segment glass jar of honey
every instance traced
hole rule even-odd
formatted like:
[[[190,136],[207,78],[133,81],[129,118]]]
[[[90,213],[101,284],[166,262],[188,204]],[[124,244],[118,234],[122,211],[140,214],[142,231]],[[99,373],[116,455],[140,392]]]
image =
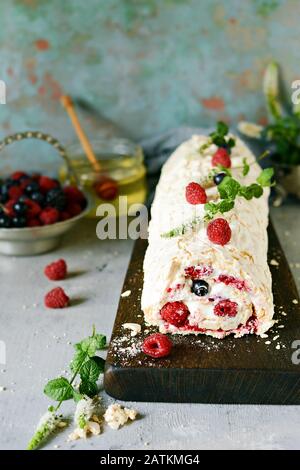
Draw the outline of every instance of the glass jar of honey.
[[[124,216],[124,206],[119,204],[119,200],[120,196],[127,196],[127,203],[128,207],[133,204],[143,204],[147,195],[146,173],[142,148],[138,145],[126,139],[116,138],[111,139],[102,139],[92,140],[91,144],[98,163],[96,169],[84,154],[80,144],[71,145],[67,150],[68,155],[71,161],[71,166],[77,177],[79,183],[90,196],[91,209],[89,213],[89,217],[95,217],[97,207],[102,203],[110,203],[114,205],[117,216]],[[61,179],[65,180],[66,168],[62,168],[60,174]]]

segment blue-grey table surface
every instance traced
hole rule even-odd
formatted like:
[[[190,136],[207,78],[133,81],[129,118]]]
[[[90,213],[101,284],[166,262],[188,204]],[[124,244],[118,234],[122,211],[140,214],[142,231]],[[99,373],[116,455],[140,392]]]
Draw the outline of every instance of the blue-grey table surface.
[[[131,240],[100,241],[96,238],[95,229],[96,221],[83,222],[80,230],[75,230],[56,252],[37,257],[23,258],[0,257],[1,275],[0,339],[6,343],[6,365],[0,365],[0,386],[5,388],[0,394],[0,449],[24,449],[39,418],[47,408],[49,401],[43,394],[43,388],[47,380],[64,373],[72,355],[72,343],[90,334],[92,323],[100,331],[110,336],[123,283],[133,244]],[[300,449],[300,408],[296,406],[266,406],[136,403],[126,403],[139,411],[140,419],[116,432],[106,427],[100,436],[74,442],[66,442],[70,430],[64,430],[45,446],[49,449],[215,449]],[[299,237],[300,229],[299,206],[294,203],[271,209],[274,223],[294,275],[298,288],[300,287],[300,266]],[[61,311],[47,310],[43,305],[43,296],[53,285],[43,276],[43,268],[48,262],[61,256],[67,260],[72,276],[60,283],[75,302],[73,306]],[[73,403],[65,403],[64,407],[65,413],[72,413]],[[102,392],[104,404],[112,403],[112,399]]]

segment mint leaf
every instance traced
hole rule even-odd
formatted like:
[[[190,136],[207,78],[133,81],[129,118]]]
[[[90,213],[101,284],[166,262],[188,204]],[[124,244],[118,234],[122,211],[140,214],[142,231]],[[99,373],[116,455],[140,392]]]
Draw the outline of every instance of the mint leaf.
[[[239,182],[229,176],[225,176],[221,183],[218,186],[218,191],[222,199],[227,199],[234,200],[238,193],[241,186]]]
[[[218,121],[220,122],[217,122],[217,129],[218,135],[219,133],[222,137],[223,136],[227,135],[229,129],[227,124],[222,121]]]
[[[98,392],[98,388],[96,382],[92,382],[84,381],[80,383],[79,389],[80,393],[88,396],[91,398],[95,396]]]
[[[97,351],[105,349],[107,344],[106,337],[105,335],[99,334],[95,334],[94,338],[96,339]]]
[[[228,212],[233,209],[235,202],[234,204],[234,200],[227,200],[223,199],[219,204],[219,210],[222,214],[226,212]]]
[[[89,356],[87,352],[88,351],[83,350],[81,344],[79,343],[75,345],[76,351],[74,356],[73,359],[70,364],[70,368],[73,373],[76,373],[84,363],[85,362],[88,360]]]
[[[233,138],[229,138],[227,142],[227,147],[230,149],[234,147],[235,145],[235,139]]]
[[[244,158],[243,161],[243,176],[245,176],[249,173],[250,169],[250,165],[248,163],[246,158]]]
[[[94,359],[90,359],[84,363],[80,370],[80,376],[82,381],[85,382],[96,382],[98,379],[101,372],[101,369],[97,362]]]
[[[274,175],[274,169],[270,167],[263,170],[262,171],[256,181],[259,184],[263,187],[268,187],[272,185],[272,179]]]
[[[73,390],[73,398],[76,404],[77,403],[82,399],[82,394],[78,393],[76,390]]]
[[[242,186],[239,191],[239,195],[243,197],[247,200],[251,200],[253,197],[258,198],[262,196],[263,192],[263,188],[259,185],[255,183],[252,184],[248,186]]]
[[[60,401],[59,402],[67,400],[73,398],[73,388],[67,379],[63,377],[59,377],[61,378],[54,379],[48,382],[46,385],[44,389],[44,393],[49,397],[56,401]]]
[[[92,359],[93,360],[97,363],[98,367],[99,367],[100,373],[104,373],[105,365],[105,360],[102,358],[98,356],[93,356]]]

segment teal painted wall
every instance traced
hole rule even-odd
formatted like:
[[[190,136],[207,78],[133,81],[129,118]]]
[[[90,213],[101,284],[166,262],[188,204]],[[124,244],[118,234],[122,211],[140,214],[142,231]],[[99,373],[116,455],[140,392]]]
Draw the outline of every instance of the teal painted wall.
[[[283,67],[287,84],[299,76],[300,53],[299,36],[300,1],[294,0],[122,0],[0,0],[1,79],[7,83],[7,105],[0,105],[0,132],[5,134],[19,130],[37,128],[47,131],[67,142],[74,138],[68,119],[58,101],[62,91],[92,103],[100,112],[122,126],[129,136],[138,138],[179,125],[208,125],[221,118],[233,123],[242,118],[265,121],[265,113],[261,90],[262,73],[267,62],[272,58],[277,59]]]

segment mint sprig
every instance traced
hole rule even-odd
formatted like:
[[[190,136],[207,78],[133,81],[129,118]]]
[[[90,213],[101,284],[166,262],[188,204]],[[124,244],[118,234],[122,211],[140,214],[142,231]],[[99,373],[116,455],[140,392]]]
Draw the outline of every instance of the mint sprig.
[[[104,372],[105,361],[100,357],[95,355],[98,351],[103,350],[106,346],[106,336],[96,333],[94,326],[92,335],[84,339],[80,342],[74,345],[75,353],[73,358],[70,364],[70,368],[72,375],[70,380],[65,377],[59,377],[49,381],[44,388],[44,392],[48,397],[57,402],[57,405],[49,408],[51,422],[56,420],[56,414],[63,402],[72,399],[77,403],[85,395],[92,398],[98,393],[97,381],[98,381],[100,374]],[[32,439],[28,448],[31,450],[38,447],[44,438],[48,436],[47,433],[38,429]],[[80,381],[78,389],[74,387],[74,382],[79,375]],[[47,423],[47,430],[51,428]],[[43,431],[45,426],[43,423]]]
[[[233,209],[235,204],[235,201],[238,196],[250,200],[253,198],[258,198],[262,196],[264,187],[269,187],[273,185],[272,179],[274,174],[274,168],[268,168],[263,170],[262,170],[255,183],[248,185],[242,185],[232,177],[227,175],[218,186],[218,190],[221,200],[215,202],[205,203],[205,209],[206,213],[204,217],[205,221],[211,220],[215,215],[219,213],[223,214]]]
[[[230,154],[231,150],[235,145],[235,141],[232,137],[228,138],[227,139],[227,135],[229,131],[227,124],[220,120],[217,124],[216,130],[209,134],[209,138],[207,142],[201,146],[200,151],[201,152],[208,148],[211,144],[214,144],[219,147],[225,147]]]

